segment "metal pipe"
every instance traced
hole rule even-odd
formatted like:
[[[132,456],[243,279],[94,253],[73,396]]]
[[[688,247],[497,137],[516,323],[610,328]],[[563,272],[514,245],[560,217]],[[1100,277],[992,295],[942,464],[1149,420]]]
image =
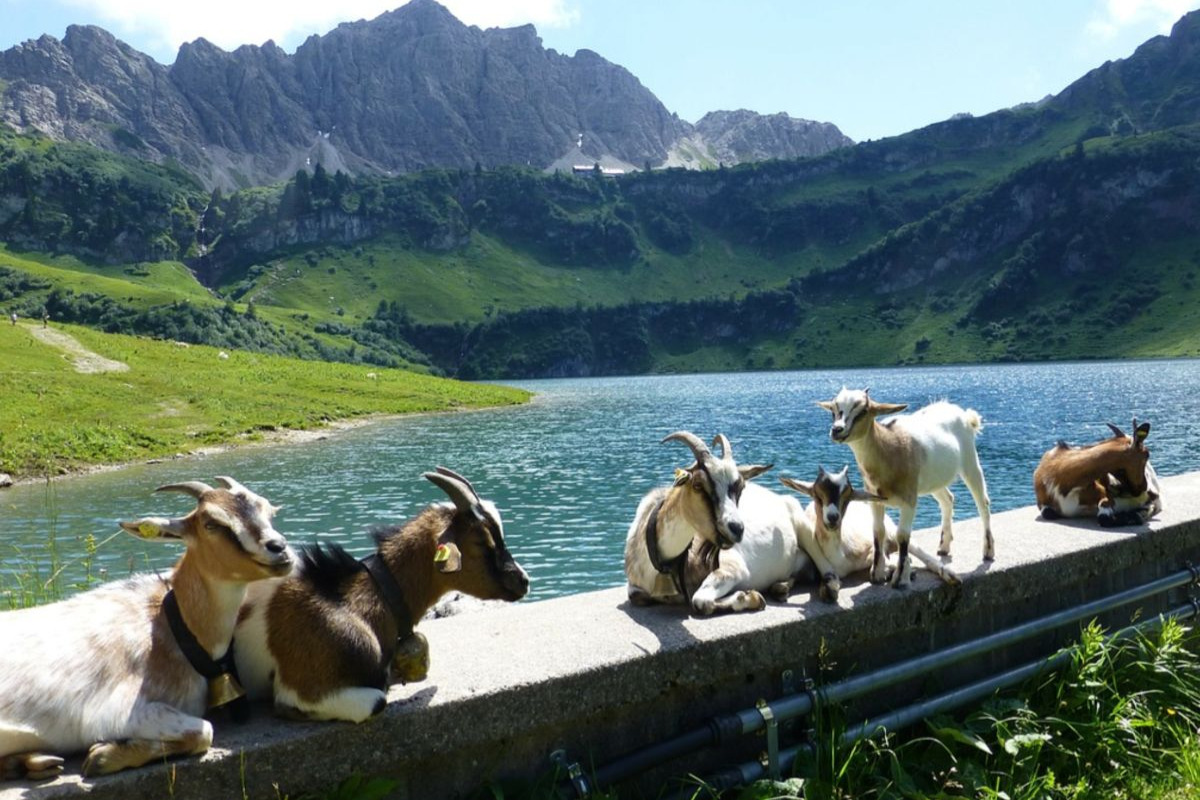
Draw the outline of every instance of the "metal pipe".
[[[1007,629],[816,689],[812,692],[804,692],[777,699],[768,705],[776,720],[783,721],[810,714],[818,702],[841,702],[898,683],[1048,631],[1197,581],[1200,573],[1192,569],[1186,569],[1142,585],[1035,619]],[[710,718],[703,726],[621,757],[597,769],[593,783],[598,789],[617,783],[650,768],[692,751],[724,742],[736,735],[753,733],[765,727],[764,718],[756,707]]]
[[[1056,671],[1067,664],[1075,656],[1071,650],[1064,650],[1047,659],[1040,659],[936,696],[915,703],[859,725],[846,731],[841,738],[844,745],[882,732],[899,730],[935,714],[954,709],[980,701],[998,690],[1017,685],[1039,674]],[[1197,615],[1196,605],[1189,603],[1166,612],[1161,615],[1124,628],[1112,635],[1109,640],[1117,641],[1144,629],[1160,625],[1164,618],[1186,619]]]

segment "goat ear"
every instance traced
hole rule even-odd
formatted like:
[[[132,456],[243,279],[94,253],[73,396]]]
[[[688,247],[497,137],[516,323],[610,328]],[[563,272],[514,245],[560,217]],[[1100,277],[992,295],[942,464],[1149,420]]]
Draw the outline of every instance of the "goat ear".
[[[461,554],[457,546],[451,542],[446,542],[438,545],[434,558],[440,572],[445,573],[452,573],[460,571],[462,567],[461,558]]]
[[[835,413],[836,407],[833,400],[829,401],[815,401],[815,405],[831,413]]]
[[[1150,431],[1150,423],[1146,422],[1136,426],[1133,439],[1136,447],[1142,447]]]
[[[676,468],[674,475],[673,484],[676,487],[684,485],[691,478],[691,473],[687,470],[680,468]]]
[[[780,477],[780,482],[787,487],[811,497],[812,495],[813,484],[786,477]]]
[[[150,541],[165,541],[182,539],[185,526],[182,519],[170,519],[162,517],[147,517],[138,521],[132,522],[123,521],[119,523],[121,528],[132,535],[140,539]]]
[[[1124,438],[1126,435],[1123,430],[1113,423],[1107,422],[1106,424],[1112,432],[1114,436],[1120,438]]]
[[[870,411],[878,415],[885,415],[898,413],[904,411],[908,406],[908,404],[883,403],[870,401],[869,406]]]
[[[850,501],[873,502],[882,502],[886,499],[882,496],[878,495],[858,489],[854,489],[850,495]]]
[[[748,481],[764,473],[773,468],[774,464],[766,465],[739,465],[738,470],[743,479]]]

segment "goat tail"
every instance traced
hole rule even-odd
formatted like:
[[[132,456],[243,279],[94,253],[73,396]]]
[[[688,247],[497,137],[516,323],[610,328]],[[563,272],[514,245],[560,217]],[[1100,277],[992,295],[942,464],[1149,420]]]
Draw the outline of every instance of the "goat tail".
[[[977,435],[983,430],[983,421],[981,416],[975,409],[967,409],[964,413],[964,420],[969,428]]]
[[[961,584],[961,579],[956,573],[937,558],[930,555],[910,541],[909,548],[909,553],[944,582],[953,585]]]

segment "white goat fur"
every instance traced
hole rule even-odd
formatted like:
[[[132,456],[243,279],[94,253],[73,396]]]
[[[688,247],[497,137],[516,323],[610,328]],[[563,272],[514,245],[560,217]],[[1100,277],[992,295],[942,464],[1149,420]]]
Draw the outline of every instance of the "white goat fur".
[[[184,620],[201,646],[217,659],[228,649],[247,582],[290,571],[292,558],[285,541],[272,527],[273,505],[231,479],[222,477],[223,489],[212,489],[198,482],[159,487],[163,490],[186,491],[197,498],[197,508],[182,518],[147,517],[136,522],[122,522],[120,527],[144,540],[181,540],[188,548],[169,576],[143,575],[109,583],[54,604],[6,612],[0,615],[0,776],[46,778],[62,772],[62,756],[87,750],[84,774],[104,774],[169,756],[202,753],[212,744],[212,725],[201,717],[207,704],[207,681],[190,666],[175,641],[160,606],[166,591],[173,587]]]
[[[941,510],[941,532],[938,555],[949,556],[952,540],[953,496],[947,486],[961,475],[974,500],[984,526],[983,559],[994,559],[994,544],[990,524],[990,501],[974,441],[983,424],[978,413],[941,400],[907,415],[893,417],[881,425],[875,417],[904,411],[906,404],[877,403],[870,398],[867,390],[842,389],[833,400],[817,403],[834,415],[830,438],[851,447],[868,491],[886,499],[872,503],[875,544],[871,580],[880,584],[888,579],[885,553],[884,506],[898,507],[900,515],[896,536],[900,553],[898,565],[891,575],[892,586],[903,586],[912,580],[908,551],[918,496],[929,494],[935,498]]]
[[[722,448],[722,457],[714,458],[698,440],[690,440],[698,462],[689,470],[682,470],[673,486],[656,488],[642,499],[627,534],[625,561],[628,594],[633,602],[686,603],[670,574],[659,573],[650,559],[646,537],[648,519],[658,506],[658,544],[662,561],[670,561],[690,550],[687,573],[696,579],[707,571],[690,598],[693,609],[704,615],[720,610],[737,611],[758,610],[766,606],[761,591],[785,597],[797,573],[807,568],[810,559],[798,544],[793,522],[803,517],[802,505],[794,498],[780,495],[748,481],[770,466],[739,466],[733,461],[731,448],[722,434],[714,440]],[[696,561],[703,542],[722,547],[717,569],[706,571]],[[713,502],[705,495],[714,492]]]
[[[796,533],[802,547],[812,559],[820,577],[819,596],[829,602],[837,601],[842,579],[855,572],[868,570],[872,565],[874,514],[868,503],[878,499],[874,495],[854,489],[848,478],[848,467],[839,473],[830,474],[821,469],[813,484],[789,478],[780,478],[783,484],[813,499],[804,510],[806,524],[796,524]],[[910,544],[911,553],[942,579],[952,583],[960,582],[954,573],[922,550]],[[889,553],[896,549],[896,524],[885,514],[884,518],[885,536]]]

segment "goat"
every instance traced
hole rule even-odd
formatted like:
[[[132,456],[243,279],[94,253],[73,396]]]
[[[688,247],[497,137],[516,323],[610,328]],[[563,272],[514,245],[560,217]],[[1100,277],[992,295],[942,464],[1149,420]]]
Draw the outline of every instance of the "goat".
[[[809,483],[785,477],[779,479],[784,485],[810,497],[812,501],[805,510],[807,525],[796,525],[796,531],[801,546],[812,559],[820,576],[819,597],[828,602],[836,602],[843,579],[853,572],[870,569],[873,549],[873,515],[865,503],[882,501],[881,497],[854,488],[849,479],[847,466],[841,472],[832,474],[819,467],[816,480]],[[952,584],[960,581],[954,573],[915,545],[910,544],[910,551],[940,578]],[[895,551],[895,524],[886,515],[884,521],[888,552]]]
[[[336,545],[302,547],[300,565],[294,576],[253,586],[243,607],[237,630],[237,666],[251,699],[273,698],[277,713],[289,717],[360,722],[384,710],[388,686],[396,680],[423,680],[428,664],[427,642],[412,627],[445,592],[455,589],[483,599],[519,600],[528,592],[529,578],[506,548],[500,515],[493,503],[481,499],[467,479],[445,468],[422,475],[444,491],[452,502],[431,504],[405,524],[375,529],[376,553],[359,562]]]
[[[810,564],[807,556],[797,543],[793,520],[802,516],[802,508],[794,498],[781,496],[748,481],[772,467],[768,465],[736,465],[728,439],[719,433],[713,443],[722,451],[718,458],[691,432],[679,431],[663,439],[685,443],[695,455],[695,464],[679,471],[672,486],[655,488],[642,499],[627,534],[625,557],[628,596],[633,604],[690,602],[693,609],[706,615],[718,610],[753,611],[766,607],[761,591],[785,599],[797,574]]]
[[[1114,424],[1107,423],[1114,436],[1085,447],[1071,447],[1061,440],[1043,455],[1034,473],[1034,486],[1038,507],[1044,519],[1096,516],[1104,527],[1142,523],[1161,510],[1162,504],[1156,473],[1149,462],[1150,451],[1143,445],[1150,431],[1150,423],[1138,424],[1136,417],[1133,421],[1133,436],[1128,436]]]
[[[888,580],[885,549],[884,506],[899,507],[900,517],[896,535],[899,552],[898,563],[891,575],[891,586],[900,587],[911,581],[911,565],[908,554],[917,498],[931,493],[941,509],[941,534],[937,555],[949,557],[952,539],[953,496],[947,486],[961,475],[974,500],[984,526],[983,559],[994,559],[994,543],[990,523],[990,503],[974,440],[983,426],[979,413],[941,400],[908,415],[895,417],[881,424],[876,417],[906,410],[907,404],[878,403],[869,397],[869,390],[849,390],[844,387],[833,400],[816,403],[833,415],[830,438],[851,447],[868,491],[885,499],[871,502],[874,519],[874,553],[871,581],[879,584]]]
[[[238,612],[248,583],[288,573],[294,561],[284,537],[273,529],[271,519],[278,509],[234,480],[220,476],[217,490],[197,481],[162,486],[155,490],[184,492],[197,500],[196,508],[181,518],[149,517],[119,524],[122,529],[146,541],[181,540],[187,548],[168,577],[146,574],[110,583],[50,605],[5,612],[0,619],[0,777],[47,778],[62,772],[62,756],[85,750],[84,775],[105,774],[168,757],[203,753],[212,745],[212,724],[201,717],[207,707],[233,698],[236,691],[219,696],[221,690],[231,688],[229,651]]]

